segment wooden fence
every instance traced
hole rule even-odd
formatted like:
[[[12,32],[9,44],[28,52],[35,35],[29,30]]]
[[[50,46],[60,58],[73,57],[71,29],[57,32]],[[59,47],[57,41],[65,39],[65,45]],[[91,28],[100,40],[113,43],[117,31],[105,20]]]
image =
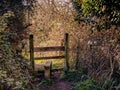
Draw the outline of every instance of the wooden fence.
[[[65,73],[69,71],[69,41],[68,43],[69,39],[68,41],[69,37],[68,33],[65,33],[64,44],[64,46],[60,46],[46,47],[34,47],[34,36],[32,35],[30,35],[29,40],[30,56],[30,60],[32,67],[33,70],[32,70],[34,73],[35,67],[34,60],[39,60],[54,59],[60,59],[65,58],[64,63],[64,71]],[[66,53],[62,56],[58,56],[44,57],[34,57],[34,52],[47,52],[48,51],[63,51]]]

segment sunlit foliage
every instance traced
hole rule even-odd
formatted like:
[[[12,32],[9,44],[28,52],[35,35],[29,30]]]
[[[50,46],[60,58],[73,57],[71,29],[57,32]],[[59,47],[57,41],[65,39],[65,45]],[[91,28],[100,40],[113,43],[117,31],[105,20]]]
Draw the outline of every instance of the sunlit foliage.
[[[89,17],[92,21],[94,17],[95,21],[96,23],[97,21],[97,25],[98,23],[100,27],[103,27],[99,29],[101,30],[102,29],[107,29],[111,27],[113,25],[120,25],[120,8],[119,10],[120,6],[120,1],[118,0],[73,0],[73,4],[74,2],[77,7],[79,6],[80,7],[76,9],[78,10],[76,11],[81,10],[81,12],[78,12],[78,20],[82,20],[80,18],[82,17],[79,15],[83,15],[83,16],[88,18]],[[99,19],[99,21],[96,20]]]

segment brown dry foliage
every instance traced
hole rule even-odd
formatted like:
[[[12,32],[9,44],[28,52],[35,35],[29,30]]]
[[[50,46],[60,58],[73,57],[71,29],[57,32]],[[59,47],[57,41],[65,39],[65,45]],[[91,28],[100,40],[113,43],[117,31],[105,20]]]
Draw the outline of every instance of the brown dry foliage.
[[[116,28],[118,29],[111,30],[107,30],[100,32],[95,32],[91,35],[87,37],[84,41],[80,43],[81,50],[79,56],[80,60],[79,58],[79,67],[84,67],[88,69],[88,74],[89,76],[98,80],[102,79],[106,79],[117,78],[119,81],[120,69],[120,28]]]

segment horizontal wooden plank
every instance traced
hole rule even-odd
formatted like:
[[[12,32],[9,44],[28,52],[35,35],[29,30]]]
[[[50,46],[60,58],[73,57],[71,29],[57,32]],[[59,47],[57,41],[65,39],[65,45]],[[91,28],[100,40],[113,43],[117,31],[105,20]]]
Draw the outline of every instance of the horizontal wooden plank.
[[[50,57],[37,57],[33,59],[36,60],[40,60],[43,59],[41,60],[46,59],[61,59],[66,57],[64,56],[52,56]]]
[[[64,51],[65,49],[65,47],[63,46],[57,46],[53,47],[36,47],[34,48],[34,52],[40,52],[53,51]]]
[[[43,76],[44,72],[44,69],[39,69],[35,71],[38,72],[34,75],[37,77]],[[57,69],[52,69],[51,72],[55,72],[62,71],[65,69],[63,68],[55,68]]]

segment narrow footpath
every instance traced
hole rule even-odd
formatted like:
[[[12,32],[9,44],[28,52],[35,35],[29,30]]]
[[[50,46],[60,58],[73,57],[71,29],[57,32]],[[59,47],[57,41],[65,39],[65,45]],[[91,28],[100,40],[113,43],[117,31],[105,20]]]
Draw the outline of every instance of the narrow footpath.
[[[52,73],[52,79],[51,79],[53,83],[50,85],[44,85],[42,84],[39,86],[40,90],[72,90],[72,84],[69,82],[65,80],[60,78],[61,72],[57,71],[57,72]]]

